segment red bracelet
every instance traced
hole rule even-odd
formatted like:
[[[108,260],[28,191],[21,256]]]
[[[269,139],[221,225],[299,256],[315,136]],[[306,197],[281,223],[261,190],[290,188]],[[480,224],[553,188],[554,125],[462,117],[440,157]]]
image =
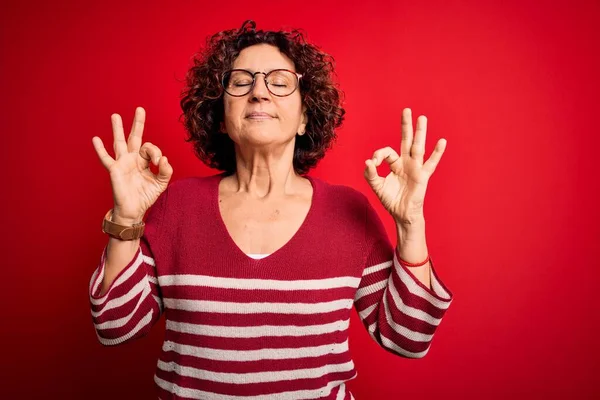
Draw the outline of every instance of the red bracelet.
[[[411,267],[416,267],[425,265],[430,260],[429,255],[428,255],[425,261],[424,261],[420,263],[414,263],[416,264],[409,263],[399,258],[398,259],[400,263],[406,266]]]

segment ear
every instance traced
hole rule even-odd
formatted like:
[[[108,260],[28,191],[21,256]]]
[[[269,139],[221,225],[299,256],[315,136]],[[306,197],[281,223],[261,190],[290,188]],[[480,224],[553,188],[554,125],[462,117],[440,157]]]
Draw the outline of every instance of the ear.
[[[298,129],[298,134],[300,135],[304,135],[306,130],[307,122],[308,124],[307,108],[305,104],[303,103],[302,107],[302,111],[301,122]]]

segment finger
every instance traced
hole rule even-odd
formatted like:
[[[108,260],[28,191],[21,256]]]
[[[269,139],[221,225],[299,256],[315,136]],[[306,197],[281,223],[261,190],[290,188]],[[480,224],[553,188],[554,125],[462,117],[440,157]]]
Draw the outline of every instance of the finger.
[[[443,138],[438,141],[434,150],[432,154],[429,158],[425,163],[422,168],[424,170],[431,176],[435,170],[445,150],[447,142],[446,139]]]
[[[142,137],[145,124],[145,110],[141,107],[136,107],[135,113],[133,122],[130,134],[128,138],[128,152],[138,152],[141,146],[142,142]]]
[[[173,173],[173,169],[171,165],[169,163],[166,156],[164,156],[160,158],[159,169],[157,176],[157,180],[161,182],[167,183],[170,180]]]
[[[391,165],[400,159],[400,157],[394,149],[389,146],[381,149],[376,150],[373,154],[372,160],[377,168],[384,160]]]
[[[98,137],[94,136],[92,139],[93,144],[97,154],[101,162],[107,170],[114,164],[115,160],[109,155],[104,146],[102,140]]]
[[[364,175],[369,184],[373,185],[378,179],[382,179],[378,174],[375,164],[372,159],[369,159],[365,161],[366,169],[365,167]]]
[[[114,142],[113,146],[115,154],[115,159],[118,159],[122,155],[127,153],[127,145],[125,140],[122,122],[121,116],[115,113],[111,115],[112,129],[113,130]]]
[[[401,155],[408,157],[410,157],[410,153],[413,139],[412,112],[410,108],[405,108],[402,113],[401,130],[402,139],[401,142]]]
[[[155,165],[158,165],[162,154],[161,150],[155,145],[150,142],[145,142],[142,146],[139,152],[141,157],[149,162],[151,162]]]
[[[412,158],[418,161],[422,164],[425,151],[426,132],[427,126],[427,119],[424,115],[418,116],[416,130],[413,142],[411,148],[410,153]]]

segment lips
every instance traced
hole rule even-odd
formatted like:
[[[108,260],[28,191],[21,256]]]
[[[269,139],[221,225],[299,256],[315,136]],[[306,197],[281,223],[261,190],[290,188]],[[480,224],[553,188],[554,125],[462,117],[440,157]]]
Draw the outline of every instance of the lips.
[[[246,115],[246,118],[251,119],[271,119],[275,117],[270,114],[265,112],[258,112],[254,111],[256,112],[252,112]]]

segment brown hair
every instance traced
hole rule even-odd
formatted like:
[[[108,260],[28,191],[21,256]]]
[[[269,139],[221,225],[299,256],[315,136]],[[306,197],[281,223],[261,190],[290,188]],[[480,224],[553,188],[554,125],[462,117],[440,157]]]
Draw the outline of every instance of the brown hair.
[[[193,65],[186,74],[186,85],[182,93],[181,105],[183,122],[188,135],[185,142],[193,142],[195,155],[208,166],[224,171],[228,174],[235,172],[236,164],[234,144],[228,135],[221,133],[220,129],[224,114],[223,96],[224,91],[221,85],[221,74],[230,68],[242,49],[260,43],[271,44],[292,60],[298,73],[303,74],[299,87],[303,103],[306,107],[308,119],[305,134],[296,136],[293,164],[296,173],[303,175],[316,165],[337,138],[335,131],[342,123],[345,111],[342,107],[342,93],[333,81],[334,67],[334,59],[314,45],[307,43],[302,33],[295,29],[290,32],[256,30],[255,21],[249,20],[244,22],[240,30],[228,30],[219,32],[208,38],[206,48],[195,54],[193,58]]]

